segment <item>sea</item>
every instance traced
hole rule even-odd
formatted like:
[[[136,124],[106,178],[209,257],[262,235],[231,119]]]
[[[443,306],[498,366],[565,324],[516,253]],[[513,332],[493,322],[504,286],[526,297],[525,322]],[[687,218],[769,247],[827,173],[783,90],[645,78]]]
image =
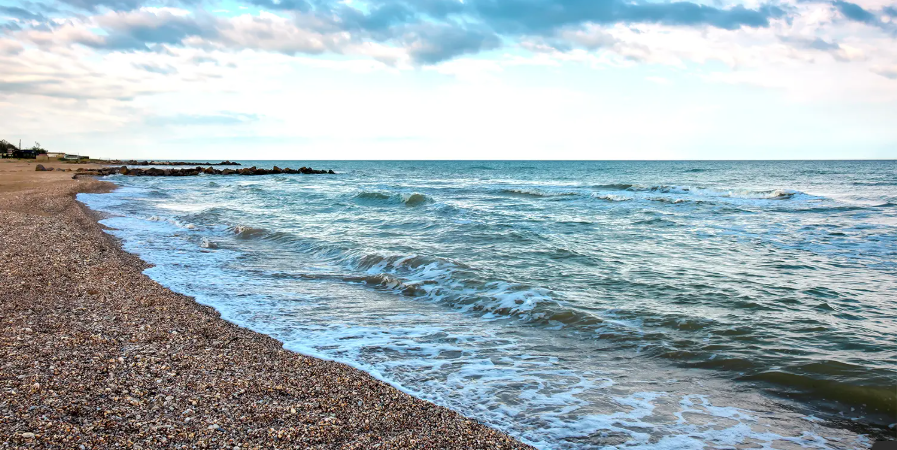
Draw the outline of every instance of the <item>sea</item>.
[[[215,308],[224,319],[280,340],[288,350],[351,365],[412,395],[452,409],[542,449],[691,449],[714,448],[840,449],[869,448],[877,439],[895,439],[897,417],[897,161],[239,161],[243,166],[333,169],[334,175],[148,177],[108,176],[120,188],[108,194],[80,194],[77,199],[106,217],[101,221],[126,249],[153,265],[144,272],[160,284]]]

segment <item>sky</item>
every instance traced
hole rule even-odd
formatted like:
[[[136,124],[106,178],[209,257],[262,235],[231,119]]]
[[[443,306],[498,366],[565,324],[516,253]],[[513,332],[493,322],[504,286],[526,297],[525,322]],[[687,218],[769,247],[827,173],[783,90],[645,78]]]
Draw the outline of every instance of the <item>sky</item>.
[[[897,159],[897,4],[890,0],[688,0],[223,0],[0,0],[0,138],[29,147],[37,142],[46,149],[106,158],[224,159]]]

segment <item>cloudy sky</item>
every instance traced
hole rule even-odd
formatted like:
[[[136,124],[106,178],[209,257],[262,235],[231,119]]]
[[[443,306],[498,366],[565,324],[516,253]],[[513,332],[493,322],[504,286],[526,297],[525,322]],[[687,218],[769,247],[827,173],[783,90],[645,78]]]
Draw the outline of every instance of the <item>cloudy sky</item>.
[[[37,140],[46,148],[101,157],[204,159],[487,159],[738,159],[897,158],[897,4],[892,0],[705,0],[667,1],[651,0],[0,0],[0,138],[30,146]]]

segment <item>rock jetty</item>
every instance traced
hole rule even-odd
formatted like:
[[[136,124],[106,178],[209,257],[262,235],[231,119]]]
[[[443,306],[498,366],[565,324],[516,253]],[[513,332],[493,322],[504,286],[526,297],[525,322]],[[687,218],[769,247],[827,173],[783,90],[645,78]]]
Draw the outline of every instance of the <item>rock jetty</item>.
[[[114,165],[124,164],[125,165],[136,165],[145,166],[149,165],[162,166],[241,166],[241,164],[227,160],[217,163],[204,162],[200,163],[194,162],[164,161],[152,161],[144,160],[140,161],[136,160],[111,160],[107,163]]]
[[[211,167],[198,167],[181,169],[139,168],[130,168],[126,166],[120,167],[107,167],[95,169],[85,169],[79,168],[73,178],[83,175],[94,176],[101,176],[117,174],[131,176],[194,176],[202,174],[211,175],[259,175],[282,174],[335,174],[334,170],[318,170],[308,167],[302,167],[298,169],[282,168],[275,166],[271,169],[266,169],[254,167],[238,169],[218,169]]]

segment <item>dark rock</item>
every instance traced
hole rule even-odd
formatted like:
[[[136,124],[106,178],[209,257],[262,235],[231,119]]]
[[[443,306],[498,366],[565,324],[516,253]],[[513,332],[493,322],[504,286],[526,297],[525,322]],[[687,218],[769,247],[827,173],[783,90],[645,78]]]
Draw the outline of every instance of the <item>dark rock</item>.
[[[145,165],[168,166],[195,166],[197,163],[195,162],[163,161],[132,160],[123,161],[121,160],[108,160],[108,164],[123,164],[133,166]],[[209,162],[199,163],[202,166],[229,165],[239,166],[239,163],[227,161],[216,163],[211,163]]]
[[[261,169],[254,166],[240,169],[218,169],[199,166],[181,169],[171,168],[161,169],[157,167],[152,167],[145,169],[122,166],[117,168],[107,167],[96,169],[77,168],[77,173],[81,175],[87,175],[102,176],[116,174],[132,176],[195,176],[200,174],[213,175],[250,175],[287,174],[334,174],[333,170],[316,170],[310,167],[302,167],[298,169],[285,168]],[[40,171],[53,169],[38,165],[35,170]],[[55,169],[61,171],[64,169]]]
[[[35,171],[44,171],[46,170],[43,165],[39,164],[37,164],[35,168]]]

